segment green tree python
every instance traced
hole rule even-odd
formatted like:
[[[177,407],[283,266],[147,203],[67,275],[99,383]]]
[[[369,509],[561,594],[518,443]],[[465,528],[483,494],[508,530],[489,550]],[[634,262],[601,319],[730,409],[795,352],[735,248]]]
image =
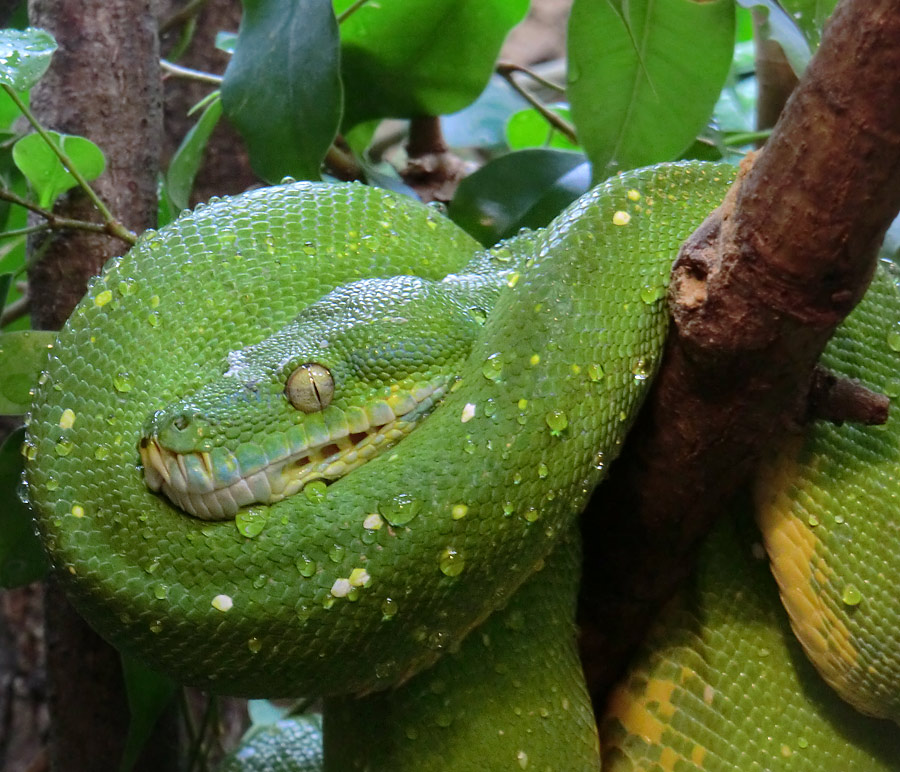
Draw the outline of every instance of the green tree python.
[[[78,610],[113,644],[183,682],[234,695],[323,697],[326,770],[599,770],[598,733],[573,644],[579,549],[574,523],[586,499],[614,460],[657,366],[666,329],[665,286],[678,246],[722,199],[734,176],[731,167],[692,163],[664,165],[619,175],[580,198],[547,227],[485,250],[437,211],[397,195],[359,185],[289,183],[198,206],[106,266],[59,335],[37,389],[25,449],[27,490],[48,553]],[[859,716],[852,747],[833,722],[852,708],[824,708],[801,695],[801,708],[784,711],[781,690],[798,688],[783,662],[800,658],[773,606],[773,587],[756,560],[742,581],[737,568],[758,545],[748,536],[709,549],[696,585],[667,629],[674,640],[698,639],[685,662],[666,656],[666,630],[617,693],[602,729],[606,769],[896,769],[900,753],[895,724]],[[851,450],[796,448],[763,485],[769,550],[794,562],[779,577],[791,611],[820,616],[792,622],[828,679],[865,712],[898,720],[897,517],[882,505],[895,489],[896,420],[885,429],[826,429],[855,432],[867,465],[885,458],[883,481],[854,466],[851,486],[831,482],[851,464]],[[895,281],[881,274],[860,332],[879,339],[872,365],[859,331],[846,334],[844,364],[873,386],[888,388],[895,356],[887,340],[900,314]],[[750,682],[729,687],[754,695],[750,710],[736,699],[721,707],[729,666]],[[769,678],[738,661],[748,646],[750,659],[766,648]],[[845,595],[814,600],[795,580]],[[799,520],[799,552],[789,549],[786,522]],[[882,535],[858,536],[870,520]],[[851,555],[839,566],[829,555]],[[880,549],[873,563],[863,550]]]

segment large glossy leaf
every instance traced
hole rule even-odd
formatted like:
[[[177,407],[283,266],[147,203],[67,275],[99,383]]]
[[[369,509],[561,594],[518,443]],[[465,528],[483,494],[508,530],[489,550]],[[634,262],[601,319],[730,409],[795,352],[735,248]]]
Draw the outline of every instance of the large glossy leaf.
[[[820,41],[823,27],[825,23],[837,4],[837,0],[781,0],[780,4],[793,18],[809,43],[811,49],[815,51]]]
[[[24,429],[18,429],[9,436],[0,448],[0,587],[7,588],[20,586],[42,578],[47,572],[47,559],[36,534],[30,510],[20,499],[17,492],[23,468],[23,457],[20,451],[24,438]]]
[[[804,72],[812,55],[812,50],[810,42],[794,18],[785,11],[777,0],[737,0],[738,4],[748,9],[761,9],[764,13],[764,19],[759,28],[760,37],[776,41],[782,49],[792,69],[798,77]]]
[[[322,161],[337,132],[341,114],[341,90],[337,23],[329,0],[244,0],[244,11],[234,52],[225,73],[222,85],[222,99],[225,115],[246,140],[253,169],[267,181],[276,182],[287,175],[300,179],[319,179]]]
[[[492,161],[462,181],[449,207],[449,214],[453,220],[486,246],[513,235],[523,227],[535,228],[544,226],[569,203],[586,191],[590,184],[589,164],[583,154],[551,149],[530,149],[507,154]]]
[[[166,176],[167,188],[171,201],[179,210],[187,208],[192,187],[210,137],[222,113],[222,104],[220,99],[215,99],[206,108],[197,123],[188,131],[172,159]]]
[[[384,0],[363,5],[341,24],[342,69],[346,93],[345,128],[374,117],[411,117],[421,115],[441,115],[458,111],[475,100],[486,86],[505,35],[527,12],[530,0]],[[354,0],[335,0],[335,10],[340,13],[352,5]]]
[[[594,179],[599,181],[618,171],[677,158],[705,125],[728,73],[734,42],[734,7],[731,0],[694,1],[687,0],[576,0],[570,18],[568,32],[569,99],[580,142],[594,165]]]
[[[34,188],[40,205],[49,209],[58,196],[79,183],[40,134],[32,133],[20,138],[13,147],[12,154],[14,162]],[[98,177],[105,169],[105,158],[99,147],[85,137],[51,132],[47,133],[53,143],[63,151],[76,169],[89,181]]]
[[[39,81],[49,66],[52,55],[58,46],[51,34],[44,30],[30,27],[24,30],[8,29],[0,30],[0,83],[19,91],[27,90]]]
[[[579,146],[569,140],[567,136],[556,130],[536,108],[528,108],[512,115],[506,125],[506,138],[510,149],[517,150],[532,147],[549,147],[567,150],[580,150]],[[569,122],[571,117],[569,108],[565,105],[552,105],[551,110],[565,120]]]

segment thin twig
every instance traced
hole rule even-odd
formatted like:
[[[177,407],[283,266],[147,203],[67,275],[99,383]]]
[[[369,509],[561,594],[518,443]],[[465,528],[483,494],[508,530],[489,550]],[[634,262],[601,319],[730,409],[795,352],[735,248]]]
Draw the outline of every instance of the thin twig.
[[[48,219],[54,216],[52,212],[44,209],[35,203],[28,200],[9,190],[4,188],[0,188],[0,200],[4,200],[23,207]]]
[[[552,127],[558,131],[574,144],[579,144],[574,126],[550,109],[520,85],[514,78],[514,72],[520,71],[529,72],[517,65],[498,65],[496,71],[512,88],[534,107],[542,117],[550,123]],[[533,77],[535,73],[530,73]]]
[[[190,0],[186,4],[172,14],[160,24],[159,31],[161,35],[169,31],[173,28],[189,21],[197,16],[208,0]]]
[[[27,236],[32,234],[46,231],[50,229],[49,223],[45,222],[36,225],[15,229],[3,231],[0,231],[0,239]]]
[[[364,171],[351,152],[342,149],[333,143],[326,153],[324,163],[327,169],[334,174],[334,176],[343,181],[364,180]]]
[[[360,8],[366,4],[370,0],[357,0],[354,3],[337,16],[338,25],[342,23]]]
[[[0,316],[0,327],[4,327],[14,321],[28,314],[30,310],[30,298],[27,296],[23,296],[5,306]]]
[[[533,70],[527,67],[513,63],[505,62],[501,62],[497,64],[496,69],[501,76],[506,77],[506,73],[520,72],[526,75],[541,85],[547,88],[555,91],[561,94],[565,94],[566,90],[565,86],[553,82],[545,78]]]
[[[160,59],[161,68],[169,75],[197,81],[213,85],[221,85],[223,78],[214,74],[178,65],[165,59]]]
[[[62,149],[61,145],[53,141],[48,132],[38,121],[13,88],[5,84],[0,84],[29,122],[76,181],[101,214],[105,222],[104,232],[117,237],[129,244],[134,245],[137,239],[136,235],[116,219],[105,205],[76,166]]]
[[[46,224],[38,226],[0,232],[0,239],[12,236],[25,235],[47,229],[57,230],[66,228],[101,233],[105,233],[122,238],[121,234],[110,230],[110,224],[74,219],[60,216],[30,201],[7,189],[0,188],[0,199],[21,206],[42,217],[46,220]],[[135,242],[135,238],[125,239],[132,246]]]

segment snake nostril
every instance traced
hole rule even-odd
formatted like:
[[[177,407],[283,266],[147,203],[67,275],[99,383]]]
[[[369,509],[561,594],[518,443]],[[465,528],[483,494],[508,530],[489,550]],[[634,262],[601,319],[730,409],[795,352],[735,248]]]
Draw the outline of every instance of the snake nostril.
[[[188,416],[182,413],[175,416],[172,422],[173,427],[180,431],[187,429],[190,424],[190,420]]]

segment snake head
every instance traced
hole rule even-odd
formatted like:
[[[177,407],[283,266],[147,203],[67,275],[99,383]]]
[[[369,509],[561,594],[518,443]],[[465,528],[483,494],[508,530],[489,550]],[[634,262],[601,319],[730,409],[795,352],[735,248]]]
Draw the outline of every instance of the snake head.
[[[414,277],[363,280],[339,287],[302,311],[292,322],[260,342],[230,353],[222,373],[182,399],[159,410],[148,419],[139,446],[147,484],[185,512],[203,519],[228,519],[245,505],[273,503],[294,494],[312,480],[334,481],[400,441],[435,407],[452,383],[483,321],[452,287]]]

